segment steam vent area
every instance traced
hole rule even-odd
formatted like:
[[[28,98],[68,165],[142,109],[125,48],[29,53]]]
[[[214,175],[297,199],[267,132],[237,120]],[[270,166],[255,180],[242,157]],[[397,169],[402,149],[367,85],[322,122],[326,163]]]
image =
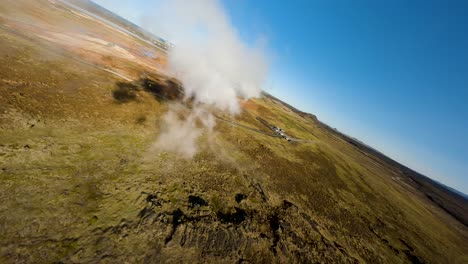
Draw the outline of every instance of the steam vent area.
[[[209,89],[231,83],[231,79],[217,76],[209,83],[200,83],[198,76],[206,70],[202,61],[195,67],[180,68],[176,75],[172,69],[171,51],[185,46],[175,46],[90,1],[40,0],[2,0],[0,9],[0,263],[393,263],[468,263],[468,201],[445,187],[385,156],[367,145],[322,123],[315,115],[303,112],[256,87],[248,91],[244,83],[257,81],[257,72],[230,90]],[[251,66],[259,70],[262,64],[252,60]]]

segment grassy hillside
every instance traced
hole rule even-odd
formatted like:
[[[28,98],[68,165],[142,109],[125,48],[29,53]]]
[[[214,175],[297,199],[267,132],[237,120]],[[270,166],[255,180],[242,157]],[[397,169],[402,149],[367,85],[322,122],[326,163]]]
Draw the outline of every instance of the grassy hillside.
[[[219,119],[213,133],[205,132],[199,141],[200,151],[193,159],[182,158],[173,153],[154,150],[154,143],[162,126],[161,118],[171,105],[179,105],[184,116],[190,112],[190,107],[176,100],[162,100],[159,91],[148,89],[142,80],[149,80],[168,90],[173,88],[164,76],[164,68],[149,68],[150,60],[139,55],[141,49],[153,52],[164,62],[164,57],[153,47],[47,1],[5,1],[0,8],[0,210],[0,262],[5,263],[125,263],[377,263],[468,263],[468,229],[406,180],[407,175],[380,157],[361,151],[326,128],[311,116],[299,113],[275,98],[263,97],[243,103],[244,111],[238,117],[216,112],[218,117],[262,131],[268,130],[256,117],[282,128],[291,136],[315,142],[292,144],[283,139],[268,136]],[[104,42],[91,51],[89,45],[71,47],[44,38],[51,28],[74,39],[86,29]],[[67,27],[62,29],[56,21],[67,21]],[[111,42],[121,49],[112,49],[106,42]]]
[[[386,156],[380,152],[368,146],[357,140],[331,128],[327,125],[319,122],[325,130],[339,138],[351,144],[359,151],[373,159],[382,165],[398,171],[402,175],[401,180],[419,190],[430,200],[436,204],[442,209],[463,224],[468,227],[468,199],[465,194],[460,193],[413,170],[405,166]]]

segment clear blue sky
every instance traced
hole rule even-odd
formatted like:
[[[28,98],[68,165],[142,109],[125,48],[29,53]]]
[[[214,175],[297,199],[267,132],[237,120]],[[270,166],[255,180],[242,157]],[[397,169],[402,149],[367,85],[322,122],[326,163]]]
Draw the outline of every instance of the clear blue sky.
[[[348,0],[273,1],[269,0],[223,0],[224,5],[234,24],[245,41],[253,43],[258,36],[266,37],[273,58],[270,78],[265,90],[302,110],[316,114],[319,119],[340,130],[363,141],[404,164],[430,177],[468,194],[468,1],[464,1]],[[138,16],[147,5],[144,0],[130,1],[115,1],[97,0],[101,4],[138,24]]]

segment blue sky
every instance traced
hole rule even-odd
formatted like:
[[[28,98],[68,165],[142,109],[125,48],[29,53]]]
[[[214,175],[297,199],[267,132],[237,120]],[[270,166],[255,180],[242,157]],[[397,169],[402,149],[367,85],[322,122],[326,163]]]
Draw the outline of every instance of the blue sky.
[[[260,37],[267,39],[269,52],[272,56],[271,72],[265,90],[302,110],[316,114],[319,119],[340,130],[363,141],[404,164],[428,176],[468,194],[468,14],[468,1],[452,1],[358,0],[354,1],[340,0],[281,1],[255,0],[224,0],[222,2],[243,40],[252,44]],[[139,16],[149,5],[149,1],[115,1],[97,0],[104,6],[138,24],[141,22]]]

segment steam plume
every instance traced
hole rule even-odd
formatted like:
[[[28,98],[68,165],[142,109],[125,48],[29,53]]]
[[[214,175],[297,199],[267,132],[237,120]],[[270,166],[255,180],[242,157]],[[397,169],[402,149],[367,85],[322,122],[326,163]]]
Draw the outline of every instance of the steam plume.
[[[195,109],[184,119],[179,116],[180,109],[178,109],[174,106],[171,106],[169,110],[164,117],[162,127],[162,131],[157,140],[152,147],[155,152],[167,151],[171,151],[176,153],[185,158],[191,158],[197,153],[197,140],[203,131],[197,124],[197,120],[206,129],[211,132],[215,124],[214,118],[211,114],[200,107]]]
[[[199,0],[195,1],[173,0],[159,1],[156,14],[151,18],[147,16],[144,20],[146,25],[151,20],[148,26],[155,32],[165,37],[175,44],[169,51],[169,67],[171,72],[182,81],[187,97],[194,97],[196,102],[210,104],[221,110],[226,110],[232,113],[239,113],[238,97],[245,98],[256,97],[260,95],[262,84],[266,76],[267,68],[267,59],[260,47],[251,47],[242,42],[237,31],[229,20],[225,11],[217,0]]]
[[[193,113],[184,121],[177,118],[177,114],[171,111],[166,115],[164,125],[165,129],[153,147],[163,150],[171,150],[189,157],[193,156],[197,150],[196,141],[203,131],[195,126],[195,120],[200,120],[211,131],[214,125],[214,118],[204,110],[206,106],[237,115],[240,111],[238,98],[246,99],[259,96],[261,92],[261,86],[266,76],[267,68],[267,58],[260,47],[252,47],[241,41],[237,31],[231,23],[224,9],[217,0],[202,0],[194,1],[172,0],[159,1],[155,8],[156,12],[150,16],[145,16],[143,25],[175,44],[169,51],[169,71],[182,82],[186,98],[193,98],[195,102]]]

